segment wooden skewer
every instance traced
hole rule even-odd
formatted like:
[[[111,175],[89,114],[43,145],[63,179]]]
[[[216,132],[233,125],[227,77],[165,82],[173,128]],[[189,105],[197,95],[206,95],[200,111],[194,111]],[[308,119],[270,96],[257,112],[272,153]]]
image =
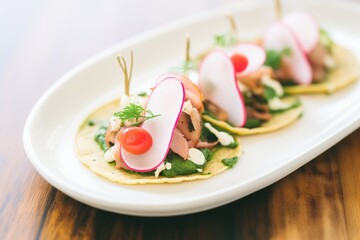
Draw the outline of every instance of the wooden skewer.
[[[132,75],[133,67],[133,51],[131,51],[130,65],[130,69],[128,72],[128,70],[125,58],[122,56],[121,55],[117,56],[117,60],[122,70],[124,76],[125,94],[126,96],[130,96],[130,83]]]
[[[231,26],[231,30],[235,33],[237,32],[237,27],[236,22],[232,14],[227,14],[226,17],[227,17],[229,21]]]
[[[190,37],[188,33],[186,35],[186,62],[189,62],[190,60]]]
[[[276,18],[279,20],[283,19],[282,18],[282,9],[281,0],[275,0],[275,6]]]

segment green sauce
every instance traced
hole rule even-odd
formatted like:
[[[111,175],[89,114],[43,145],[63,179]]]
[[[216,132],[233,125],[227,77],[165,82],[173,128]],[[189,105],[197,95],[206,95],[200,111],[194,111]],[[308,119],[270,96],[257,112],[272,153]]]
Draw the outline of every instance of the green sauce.
[[[240,157],[234,156],[236,157],[228,158],[224,158],[222,161],[222,163],[230,168],[233,168],[236,164],[239,158]]]
[[[170,177],[169,178],[178,176],[183,175],[188,175],[197,173],[208,174],[203,172],[206,165],[211,159],[214,153],[218,148],[216,147],[210,150],[206,148],[202,149],[198,149],[203,153],[206,161],[204,165],[198,165],[191,161],[182,159],[179,155],[171,152],[169,153],[164,161],[164,164],[171,163],[171,169],[164,169],[160,174],[160,176]],[[94,139],[102,150],[105,152],[107,148],[105,141],[105,136],[107,128],[105,125],[101,125],[95,135]],[[156,171],[146,172],[137,172],[126,170],[127,172],[144,176],[154,176]],[[230,163],[231,166],[235,165],[234,160],[228,160],[224,159],[223,162],[225,165],[229,166]],[[205,132],[203,137],[205,140],[209,140],[205,135],[211,136],[209,133]],[[236,142],[235,144],[227,146],[228,147],[233,148],[237,147],[238,143]],[[112,166],[115,166],[115,161],[108,163]]]
[[[94,139],[101,149],[105,152],[106,152],[108,148],[105,141],[105,135],[107,130],[107,126],[103,125],[102,124],[99,128],[99,129],[96,133]]]

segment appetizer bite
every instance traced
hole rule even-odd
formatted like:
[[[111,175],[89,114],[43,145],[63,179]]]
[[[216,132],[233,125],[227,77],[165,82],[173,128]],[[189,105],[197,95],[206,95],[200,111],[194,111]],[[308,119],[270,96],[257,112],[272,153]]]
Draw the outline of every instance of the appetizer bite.
[[[358,79],[360,75],[360,66],[356,58],[351,52],[335,43],[324,29],[320,28],[315,18],[308,13],[304,12],[297,12],[288,14],[282,17],[280,1],[276,0],[278,21],[269,26],[263,38],[262,44],[267,54],[265,65],[269,66],[274,70],[276,79],[279,80],[284,87],[286,93],[296,94],[299,93],[332,93],[350,84]]]
[[[303,112],[302,104],[297,97],[285,97],[283,88],[274,78],[274,73],[270,67],[263,66],[265,59],[265,53],[263,49],[257,45],[252,43],[243,43],[221,50],[216,50],[208,54],[201,64],[199,72],[199,87],[205,98],[204,103],[205,107],[205,111],[203,115],[204,120],[220,128],[237,135],[250,135],[271,132],[284,127],[293,122],[300,117]]]
[[[75,147],[79,160],[94,172],[112,181],[127,184],[172,183],[208,178],[233,167],[236,163],[241,153],[239,142],[233,135],[217,130],[209,123],[203,124],[201,117],[204,107],[202,101],[202,95],[196,85],[184,76],[173,74],[166,74],[159,77],[155,85],[149,93],[130,94],[129,90],[132,72],[133,58],[131,54],[131,64],[129,70],[124,57],[118,57],[118,61],[124,74],[125,82],[125,94],[120,101],[116,100],[98,109],[88,116],[76,135]]]

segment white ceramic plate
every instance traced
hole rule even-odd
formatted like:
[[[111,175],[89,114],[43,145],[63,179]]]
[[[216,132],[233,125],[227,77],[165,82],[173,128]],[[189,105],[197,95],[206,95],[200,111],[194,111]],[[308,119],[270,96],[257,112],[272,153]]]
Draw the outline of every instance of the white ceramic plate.
[[[33,109],[27,120],[24,131],[24,144],[27,155],[38,172],[52,185],[69,196],[89,205],[114,212],[142,216],[167,216],[191,213],[213,208],[231,202],[262,188],[282,178],[314,158],[360,126],[360,82],[353,85],[333,95],[306,96],[302,98],[306,110],[304,116],[299,121],[287,128],[273,133],[259,136],[243,137],[242,142],[245,152],[235,168],[207,180],[176,184],[129,186],[112,183],[93,173],[80,163],[75,156],[73,146],[74,136],[81,121],[93,110],[122,93],[120,70],[114,57],[120,53],[128,57],[130,49],[134,50],[136,65],[133,80],[133,90],[137,91],[153,85],[157,75],[165,72],[168,68],[182,61],[184,50],[184,34],[189,32],[192,38],[192,53],[200,52],[204,47],[212,45],[213,35],[226,32],[229,26],[224,16],[230,9],[235,16],[239,26],[241,39],[252,39],[260,35],[266,26],[273,18],[270,1],[260,3],[250,3],[228,6],[209,13],[204,13],[147,33],[119,44],[97,55],[68,73],[46,92]],[[302,9],[314,13],[324,27],[328,29],[338,43],[350,49],[360,58],[360,29],[357,25],[360,21],[359,6],[354,3],[335,3],[327,1],[322,2],[285,6],[285,10]]]

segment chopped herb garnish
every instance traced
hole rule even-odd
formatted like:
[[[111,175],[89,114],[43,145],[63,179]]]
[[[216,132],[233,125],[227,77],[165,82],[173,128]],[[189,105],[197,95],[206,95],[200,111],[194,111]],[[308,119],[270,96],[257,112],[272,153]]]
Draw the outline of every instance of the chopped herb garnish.
[[[87,122],[88,126],[95,126],[95,122],[92,120],[90,120]]]
[[[281,66],[281,58],[284,56],[290,56],[291,54],[291,50],[288,48],[284,48],[284,49],[279,52],[279,51],[268,49],[270,50],[266,50],[266,59],[264,65],[272,68],[275,70],[279,69]]]
[[[215,38],[215,45],[217,46],[224,47],[228,47],[236,44],[238,41],[234,33],[235,32],[230,31],[230,32],[220,35],[216,35]]]
[[[114,161],[110,162],[107,163],[111,166],[115,166],[116,164],[116,162]]]
[[[147,96],[148,95],[147,92],[143,91],[141,92],[140,92],[136,95],[143,97]]]
[[[196,71],[197,67],[197,64],[192,60],[188,60],[190,61],[186,61],[182,64],[178,66],[174,67],[169,70],[169,72],[180,73],[186,73],[192,71]]]
[[[334,42],[330,37],[330,36],[327,31],[321,28],[320,29],[320,41],[331,53],[331,50],[334,44]]]
[[[269,101],[277,96],[275,90],[272,88],[266,85],[264,85],[264,96],[267,101]]]
[[[262,123],[262,121],[257,119],[250,118],[246,120],[246,123],[244,127],[247,128],[251,128],[249,129],[259,127]]]
[[[236,36],[238,31],[237,29],[236,22],[233,16],[232,15],[228,15],[226,16],[230,24],[231,29],[230,30],[230,31],[224,34],[215,36],[215,45],[217,46],[224,47],[228,47],[234,45],[238,42],[237,36]]]
[[[185,60],[181,65],[177,66],[174,67],[169,70],[169,72],[179,73],[181,74],[188,73],[192,71],[197,71],[198,61],[192,60],[190,56],[190,37],[187,33],[186,38],[186,47]]]
[[[154,115],[149,109],[145,110],[142,106],[132,103],[131,102],[128,106],[124,107],[122,111],[118,112],[115,112],[113,115],[121,120],[121,123],[124,124],[127,122],[134,122],[129,126],[137,126],[147,120],[160,116],[160,114]]]
[[[235,156],[231,158],[224,158],[222,161],[222,163],[230,168],[233,168],[236,164],[239,158],[238,156]]]

